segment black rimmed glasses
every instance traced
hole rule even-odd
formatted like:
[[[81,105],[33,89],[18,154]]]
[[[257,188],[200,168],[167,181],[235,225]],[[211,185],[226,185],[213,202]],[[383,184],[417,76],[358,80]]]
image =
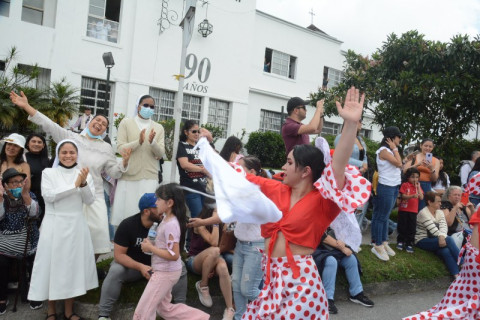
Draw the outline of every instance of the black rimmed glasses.
[[[298,109],[302,109],[306,110],[306,107],[304,106],[299,106],[295,108]]]
[[[23,179],[21,180],[16,180],[10,181],[6,184],[12,187],[22,186],[21,185],[23,184],[24,180]]]
[[[196,134],[200,132],[199,130],[191,130],[190,132],[194,134]]]

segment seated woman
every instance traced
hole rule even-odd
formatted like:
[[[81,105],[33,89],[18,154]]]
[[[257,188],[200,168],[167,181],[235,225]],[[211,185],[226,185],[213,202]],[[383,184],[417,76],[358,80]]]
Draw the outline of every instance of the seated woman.
[[[467,203],[466,207],[461,201],[462,193],[460,186],[452,186],[447,189],[442,198],[441,206],[448,226],[448,235],[453,237],[458,248],[460,249],[465,242],[466,236],[471,233],[471,229],[468,223],[472,214],[474,211],[474,207],[472,203]]]
[[[10,168],[3,171],[0,189],[0,315],[6,313],[7,300],[8,270],[13,260],[20,259],[25,257],[33,262],[33,258],[36,251],[39,235],[39,231],[36,223],[31,223],[28,226],[28,218],[36,218],[39,214],[39,207],[37,202],[34,198],[34,194],[30,192],[30,183],[26,174],[18,171],[14,168]],[[31,302],[32,310],[41,307],[42,303],[38,302]],[[29,241],[26,247],[25,244],[27,238],[27,234],[29,234]]]
[[[456,261],[459,254],[459,250],[454,241],[453,238],[447,235],[448,229],[444,214],[440,207],[441,200],[439,195],[432,191],[430,191],[425,194],[424,198],[427,204],[425,208],[420,211],[417,217],[417,226],[415,238],[415,243],[417,247],[424,250],[433,252],[442,257],[451,275],[455,277],[458,275],[459,271],[458,265]]]
[[[416,315],[404,318],[404,320],[424,319],[425,320],[450,319],[480,319],[479,301],[480,297],[477,284],[480,279],[478,272],[480,268],[479,243],[478,225],[480,222],[480,209],[471,218],[470,223],[474,226],[472,235],[470,240],[462,250],[461,255],[465,253],[464,260],[465,262],[459,275],[452,283],[441,301],[429,310],[420,313]],[[450,298],[455,296],[455,300]]]
[[[444,160],[439,157],[436,158],[439,160],[440,171],[439,172],[438,178],[434,185],[431,186],[434,191],[442,196],[445,192],[446,189],[450,187],[450,180],[448,175],[445,170],[444,165]]]
[[[228,269],[227,264],[220,254],[220,250],[218,246],[220,234],[219,232],[220,224],[215,224],[211,226],[201,226],[193,228],[189,251],[189,257],[186,264],[189,271],[202,276],[201,280],[196,282],[195,286],[198,293],[200,302],[207,307],[211,307],[213,304],[212,299],[209,293],[208,282],[213,275],[218,275],[219,279],[220,288],[225,301],[226,307],[224,314],[223,319],[233,319],[235,312],[233,307],[231,278]],[[216,210],[213,200],[205,198],[205,203],[203,208],[199,215],[199,219],[207,219],[213,216]]]
[[[329,314],[337,314],[338,311],[334,303],[335,284],[337,271],[340,265],[344,269],[349,285],[350,301],[360,304],[367,307],[373,307],[374,303],[364,294],[362,284],[360,278],[360,264],[352,249],[345,244],[342,240],[337,240],[334,231],[329,228],[325,233],[320,244],[312,255],[322,280],[328,301]]]

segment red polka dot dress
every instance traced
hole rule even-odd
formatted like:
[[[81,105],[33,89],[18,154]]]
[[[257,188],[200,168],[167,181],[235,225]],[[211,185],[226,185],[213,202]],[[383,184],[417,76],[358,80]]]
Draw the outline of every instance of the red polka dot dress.
[[[443,298],[440,302],[429,310],[403,319],[404,320],[437,320],[441,319],[448,320],[452,319],[475,320],[480,319],[480,265],[475,259],[480,252],[468,242],[460,253],[460,257],[466,251],[463,267],[457,279],[451,284]]]

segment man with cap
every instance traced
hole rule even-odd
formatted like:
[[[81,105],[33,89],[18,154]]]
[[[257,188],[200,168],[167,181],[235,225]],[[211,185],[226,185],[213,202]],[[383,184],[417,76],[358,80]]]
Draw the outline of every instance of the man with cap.
[[[124,282],[131,282],[139,280],[143,277],[148,280],[150,278],[151,266],[151,256],[142,252],[141,248],[141,244],[144,238],[147,238],[150,227],[156,222],[160,222],[163,217],[163,212],[158,212],[156,205],[157,198],[154,193],[146,193],[139,199],[139,206],[140,212],[123,220],[120,224],[115,234],[114,243],[114,259],[111,264],[109,271],[102,285],[99,307],[99,320],[105,320],[110,319],[110,314],[116,301],[119,297],[122,286]],[[185,302],[186,298],[187,282],[187,275],[185,266],[183,264],[182,274],[179,280],[172,290],[172,296],[176,303],[181,302]]]
[[[316,134],[321,132],[323,124],[323,105],[324,101],[323,99],[318,101],[314,115],[308,124],[303,124],[300,122],[306,118],[306,107],[310,101],[305,101],[298,97],[292,97],[287,104],[287,110],[288,116],[283,124],[281,132],[285,144],[287,156],[295,145],[304,144],[309,144],[309,134]]]
[[[33,265],[33,258],[37,247],[39,236],[39,231],[36,223],[32,223],[28,226],[27,218],[36,218],[39,214],[39,207],[34,194],[30,192],[30,182],[26,174],[18,171],[14,168],[9,168],[3,172],[0,188],[0,315],[5,313],[8,302],[7,298],[9,267],[13,260],[25,258],[31,260],[30,265]],[[31,301],[31,309],[37,309],[41,307],[43,303]],[[28,241],[27,246],[24,246],[28,236]]]
[[[85,105],[84,110],[84,114],[78,117],[77,121],[71,126],[71,130],[78,132],[82,132],[91,120],[92,120],[93,116],[91,113],[91,107]]]

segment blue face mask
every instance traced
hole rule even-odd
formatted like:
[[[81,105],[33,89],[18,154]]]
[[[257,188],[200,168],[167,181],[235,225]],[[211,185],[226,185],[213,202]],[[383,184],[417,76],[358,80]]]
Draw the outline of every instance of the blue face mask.
[[[16,187],[18,188],[10,189],[9,190],[12,194],[14,198],[20,198],[22,193],[22,187]]]
[[[154,109],[152,109],[149,107],[144,107],[142,106],[140,111],[139,112],[140,116],[145,119],[150,119],[154,113]]]
[[[102,139],[104,138],[100,135],[97,136],[92,134],[89,129],[88,127],[84,130],[86,130],[86,132],[90,138],[97,139]]]

